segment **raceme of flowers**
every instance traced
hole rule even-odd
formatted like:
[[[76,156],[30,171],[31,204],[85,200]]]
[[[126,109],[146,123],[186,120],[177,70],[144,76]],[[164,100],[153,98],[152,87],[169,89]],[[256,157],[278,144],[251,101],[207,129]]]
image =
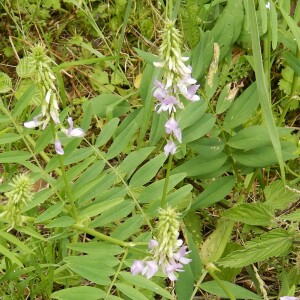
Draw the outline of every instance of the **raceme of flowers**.
[[[23,62],[21,59],[20,65],[27,63],[32,68],[30,69],[36,72],[32,73],[32,77],[37,86],[42,97],[41,108],[41,113],[36,116],[31,120],[24,123],[24,127],[31,128],[42,126],[43,131],[51,121],[56,127],[55,128],[59,127],[61,131],[65,133],[69,137],[78,137],[80,138],[84,136],[84,131],[80,128],[74,128],[72,118],[68,116],[69,129],[65,128],[61,123],[59,117],[58,93],[54,83],[56,79],[49,65],[53,61],[45,54],[45,48],[41,45],[37,45],[33,47],[32,52]],[[54,144],[56,152],[60,155],[65,154],[56,131]]]
[[[179,31],[175,27],[175,22],[173,21],[167,20],[162,35],[162,43],[159,52],[160,52],[161,62],[154,62],[154,66],[164,69],[164,72],[162,81],[156,80],[153,95],[158,102],[155,107],[156,112],[160,113],[164,111],[168,112],[169,118],[165,125],[165,130],[169,137],[164,148],[165,155],[175,154],[176,148],[175,139],[178,143],[182,143],[182,135],[178,120],[175,117],[177,109],[183,109],[184,107],[180,99],[180,95],[192,102],[201,100],[200,98],[196,93],[200,85],[195,84],[197,81],[191,77],[192,70],[191,66],[186,66],[185,62],[190,58],[182,56],[180,48],[181,44]]]
[[[184,246],[182,240],[178,239],[179,233],[179,228],[178,213],[172,208],[168,207],[164,209],[159,210],[159,219],[157,229],[157,239],[151,239],[148,246],[149,248],[149,256],[142,260],[135,260],[131,268],[132,275],[143,274],[148,280],[158,272],[160,266],[162,271],[171,281],[175,281],[177,279],[176,272],[183,272],[183,266],[191,262],[191,260],[185,256],[191,251],[187,251],[187,246]]]

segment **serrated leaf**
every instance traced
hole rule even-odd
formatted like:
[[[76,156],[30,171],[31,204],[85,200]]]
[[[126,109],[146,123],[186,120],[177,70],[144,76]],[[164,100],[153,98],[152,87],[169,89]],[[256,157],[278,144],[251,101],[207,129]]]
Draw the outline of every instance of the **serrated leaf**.
[[[245,249],[235,251],[218,261],[218,265],[219,264],[224,267],[243,267],[251,264],[256,262],[263,261],[269,258],[274,256],[279,257],[285,255],[290,248],[292,244],[292,239],[290,233],[285,230],[281,229],[275,229],[271,231],[266,233],[265,233],[260,236],[253,239],[245,244]]]
[[[142,300],[147,300],[149,299],[142,294],[142,293],[135,289],[131,286],[126,284],[120,283],[116,283],[115,286],[130,299],[135,300],[137,299]]]
[[[276,180],[271,183],[264,189],[264,193],[266,200],[266,204],[267,204],[273,208],[276,209],[282,210],[287,208],[290,203],[295,202],[298,198],[299,200],[299,195],[297,191],[293,191],[290,189],[286,188],[281,180]]]
[[[298,209],[293,212],[287,215],[282,215],[278,217],[278,219],[283,220],[293,221],[300,222],[300,209]]]
[[[249,225],[253,225],[270,226],[274,223],[274,216],[270,207],[263,203],[255,202],[257,203],[245,203],[239,204],[227,210],[223,214],[223,216],[236,222],[242,222]]]
[[[167,299],[173,299],[173,297],[164,289],[155,283],[149,280],[143,276],[139,275],[134,276],[133,277],[131,273],[124,272],[120,272],[120,276],[125,280],[135,286],[145,289],[149,290],[157,294],[162,296]]]
[[[91,300],[96,300],[104,298],[106,295],[106,293],[100,289],[94,287],[86,286],[82,286],[80,287],[76,287],[68,288],[58,291],[55,292],[51,294],[51,298],[55,299],[64,300],[80,300],[85,299],[88,294],[88,299]]]
[[[2,72],[0,72],[0,94],[2,93],[6,93],[10,91],[12,87],[12,83],[11,79],[6,73]]]
[[[152,159],[140,168],[132,177],[130,181],[130,187],[134,188],[140,186],[142,186],[147,183],[156,175],[159,170],[163,165],[167,158],[165,154],[163,153],[162,153]]]
[[[21,78],[29,78],[31,77],[37,72],[35,68],[34,67],[34,59],[31,57],[26,56],[26,57],[21,58],[16,68],[17,75]]]

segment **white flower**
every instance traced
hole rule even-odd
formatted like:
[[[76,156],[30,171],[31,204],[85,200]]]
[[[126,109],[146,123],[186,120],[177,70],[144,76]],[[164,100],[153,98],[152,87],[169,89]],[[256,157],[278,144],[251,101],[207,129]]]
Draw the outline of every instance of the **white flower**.
[[[164,152],[166,156],[170,156],[168,155],[170,154],[174,155],[175,154],[177,149],[176,144],[172,141],[168,141],[166,145],[164,147]]]

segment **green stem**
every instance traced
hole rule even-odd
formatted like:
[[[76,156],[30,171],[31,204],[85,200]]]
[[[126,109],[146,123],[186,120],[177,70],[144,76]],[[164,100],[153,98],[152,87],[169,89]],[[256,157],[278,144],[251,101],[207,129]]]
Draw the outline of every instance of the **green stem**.
[[[192,294],[190,298],[190,300],[193,300],[200,286],[200,285],[204,279],[206,275],[208,272],[205,270],[204,270],[201,276],[197,282]]]
[[[209,270],[207,270],[208,272],[211,276],[219,285],[227,295],[228,296],[230,300],[236,300],[235,296],[232,293],[224,284],[220,279],[213,271]]]
[[[173,0],[168,0],[168,11],[169,9],[168,13],[169,19],[172,20],[173,8]]]
[[[110,294],[110,292],[116,281],[118,277],[123,265],[126,258],[128,254],[128,249],[125,249],[125,252],[119,265],[115,275],[111,283],[110,287],[109,287],[105,297],[104,300],[106,300]]]
[[[129,248],[134,251],[140,253],[144,255],[146,255],[147,254],[143,251],[135,248],[136,245],[137,244],[124,242],[114,238],[101,233],[91,228],[75,224],[71,226],[71,228],[80,231],[78,232],[86,233],[102,240],[113,244],[118,245],[124,248]]]
[[[161,208],[165,208],[166,206],[166,197],[168,186],[170,174],[172,163],[173,155],[170,155],[169,158],[167,166],[167,169],[165,181],[163,191],[161,202]]]

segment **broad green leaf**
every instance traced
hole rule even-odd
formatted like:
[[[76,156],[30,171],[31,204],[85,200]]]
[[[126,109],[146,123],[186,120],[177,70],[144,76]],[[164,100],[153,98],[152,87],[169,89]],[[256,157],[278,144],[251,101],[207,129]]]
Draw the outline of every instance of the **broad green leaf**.
[[[0,72],[0,94],[9,92],[10,91],[12,87],[12,83],[11,79],[6,73],[2,72]]]
[[[279,257],[285,255],[288,251],[292,245],[291,233],[283,229],[276,229],[256,237],[250,241],[246,242],[245,249],[235,251],[218,261],[218,264],[225,267],[243,267],[251,264],[257,262],[266,260],[269,258],[274,256]]]
[[[248,127],[241,130],[235,135],[229,139],[227,143],[229,146],[238,149],[254,149],[263,146],[267,145],[271,145],[271,140],[268,131],[266,127],[261,125],[253,125],[255,126]],[[277,128],[278,134],[279,136],[283,136],[286,135],[292,131],[290,129],[282,128],[278,127],[280,128]]]
[[[73,250],[84,253],[97,255],[101,256],[105,256],[108,252],[111,255],[116,255],[120,254],[124,252],[123,248],[117,245],[110,244],[103,242],[83,242],[79,243],[73,243],[67,244],[67,248]]]
[[[33,76],[36,71],[34,64],[35,62],[33,57],[29,56],[24,56],[26,57],[21,58],[16,68],[16,72],[19,77],[22,78],[29,78]]]
[[[289,205],[290,203],[295,202],[298,198],[299,200],[299,192],[298,194],[296,189],[294,192],[292,188],[287,188],[280,180],[276,180],[271,183],[264,189],[264,193],[266,200],[266,204],[267,204],[271,207],[276,210],[282,210],[286,209]]]
[[[70,256],[63,258],[69,268],[74,272],[87,279],[95,283],[102,285],[109,285],[110,281],[109,277],[115,274],[115,270],[106,263],[111,259],[109,253],[106,253],[105,260],[104,257],[87,255],[81,256]]]
[[[126,295],[129,299],[136,300],[136,299],[143,300],[148,300],[148,298],[146,297],[140,292],[136,289],[135,289],[131,286],[126,284],[120,283],[116,283],[115,285],[117,288],[119,290]]]
[[[0,145],[11,143],[15,142],[16,141],[21,139],[23,137],[18,134],[14,133],[3,133],[5,134],[0,134]]]
[[[182,130],[192,125],[198,121],[204,114],[207,108],[207,101],[206,101],[202,99],[202,100],[195,102],[191,102],[186,105],[183,110],[180,110],[177,116],[177,119],[180,120],[180,127]]]
[[[223,88],[218,99],[218,101],[216,107],[216,113],[219,114],[223,113],[224,112],[229,109],[229,108],[232,104],[234,100],[234,98],[229,98],[231,83],[229,83]]]
[[[4,254],[2,255],[8,258],[13,264],[17,264],[18,266],[23,267],[23,265],[21,261],[17,258],[11,250],[7,248],[0,244],[0,253]]]
[[[105,118],[107,117],[111,119],[114,117],[118,117],[123,115],[129,111],[130,107],[129,103],[119,96],[114,94],[104,94],[97,96],[89,101],[92,105],[92,110],[94,114],[100,117]]]
[[[35,95],[37,87],[35,85],[31,85],[25,92],[18,101],[15,106],[12,112],[12,116],[15,118],[19,116],[23,111],[28,104],[32,101],[32,97]]]
[[[246,89],[234,102],[227,112],[224,121],[224,129],[228,131],[242,124],[248,120],[255,112],[258,106],[258,100],[257,87],[255,83],[254,83]]]
[[[134,210],[135,204],[132,202],[125,200],[105,211],[98,217],[92,220],[89,226],[93,228],[103,226],[118,221],[127,216]]]
[[[209,263],[218,261],[222,255],[229,240],[231,236],[232,231],[234,224],[232,221],[228,221],[223,218],[221,218],[218,223],[215,229],[207,238],[204,242],[201,248],[199,253],[203,264],[207,264]]]
[[[32,251],[28,246],[13,235],[5,231],[0,231],[0,237],[1,237],[11,243],[14,244],[20,248],[23,252],[27,252],[32,253]]]
[[[111,120],[101,129],[100,133],[97,138],[95,144],[96,147],[100,147],[104,145],[113,135],[115,131],[117,128],[119,122],[119,118],[115,118]]]
[[[161,199],[163,188],[165,183],[165,179],[162,179],[151,184],[145,188],[139,197],[139,202],[142,203],[150,203],[158,199]],[[175,174],[170,176],[168,185],[167,192],[171,191],[174,187],[186,177],[186,173],[178,173],[180,174]]]
[[[204,137],[190,143],[188,143],[188,146],[202,156],[208,157],[215,156],[219,154],[223,151],[225,147],[225,143],[224,140],[217,137]]]
[[[167,158],[165,154],[163,153],[162,153],[150,160],[137,171],[132,177],[130,181],[130,187],[134,188],[140,186],[142,186],[150,181],[158,172],[163,165]]]
[[[140,215],[135,215],[135,216],[128,218],[125,222],[120,225],[111,233],[111,237],[113,237],[120,240],[125,240],[136,233],[140,228],[143,224],[143,217]]]
[[[277,157],[273,147],[271,146],[264,146],[259,148],[247,150],[239,150],[233,153],[233,158],[238,162],[244,165],[252,167],[264,167],[269,166],[273,164],[278,163]],[[281,142],[282,148],[283,160],[287,160],[296,158],[298,156],[295,153],[297,149],[293,143],[289,142]]]
[[[0,163],[22,163],[22,162],[27,160],[27,159],[31,158],[32,155],[29,152],[20,150],[12,150],[14,151],[3,152],[5,153],[0,153]]]
[[[223,213],[223,217],[228,218],[236,222],[242,222],[246,224],[252,225],[271,226],[274,222],[274,216],[272,212],[272,209],[263,203],[255,202],[257,203],[242,203],[235,206],[227,210]]]
[[[134,286],[136,286],[140,288],[149,290],[155,293],[156,294],[160,295],[167,299],[173,299],[173,297],[164,289],[160,286],[153,282],[154,281],[149,280],[143,276],[139,275],[134,276],[133,277],[131,273],[124,272],[120,272],[120,276],[125,280]]]
[[[191,210],[195,210],[208,207],[221,200],[228,195],[231,191],[235,183],[235,177],[233,176],[225,176],[216,180],[206,187],[204,191],[194,200],[192,206],[191,205]]]
[[[209,157],[197,156],[185,162],[181,165],[173,169],[172,173],[186,173],[188,177],[198,177],[196,176],[207,174],[217,170],[218,169],[225,163],[227,159],[227,155],[224,153],[219,153],[221,154],[213,157]]]
[[[75,221],[72,217],[68,216],[61,216],[49,222],[46,226],[48,228],[65,227],[69,227],[75,223]]]
[[[37,217],[36,218],[34,222],[35,223],[41,223],[45,221],[53,218],[60,214],[62,212],[64,205],[62,202],[59,202],[51,206],[45,211]]]
[[[81,287],[76,287],[68,288],[58,291],[55,292],[51,294],[51,298],[55,299],[64,300],[80,300],[85,299],[88,297],[89,300],[96,300],[104,298],[106,295],[106,293],[100,289],[94,287],[88,286],[79,286]]]
[[[238,285],[226,281],[222,281],[222,282],[227,289],[231,291],[231,292],[236,298],[237,299],[245,299],[250,300],[248,299],[255,300],[261,300],[261,297],[246,289]],[[216,281],[209,281],[202,283],[200,286],[201,289],[211,294],[216,295],[219,297],[222,297],[222,299],[228,299],[228,296]]]
[[[136,133],[137,127],[136,123],[131,123],[124,131],[119,134],[110,147],[107,153],[107,159],[111,159],[115,157],[123,151],[126,146],[128,146],[129,143],[135,133]]]
[[[136,151],[131,152],[122,162],[119,166],[120,173],[124,176],[127,175],[128,178],[135,170],[150,154],[155,148],[156,147],[145,147],[147,148],[142,148]]]
[[[208,113],[206,113],[196,122],[192,125],[186,128],[182,131],[183,141],[183,143],[188,143],[196,140],[200,138],[206,134],[214,127],[216,119],[215,118],[212,114]]]
[[[79,212],[79,217],[84,219],[93,217],[100,214],[108,209],[109,209],[117,205],[123,201],[123,199],[114,199],[113,201],[111,200],[106,201],[99,203],[90,205]]]

